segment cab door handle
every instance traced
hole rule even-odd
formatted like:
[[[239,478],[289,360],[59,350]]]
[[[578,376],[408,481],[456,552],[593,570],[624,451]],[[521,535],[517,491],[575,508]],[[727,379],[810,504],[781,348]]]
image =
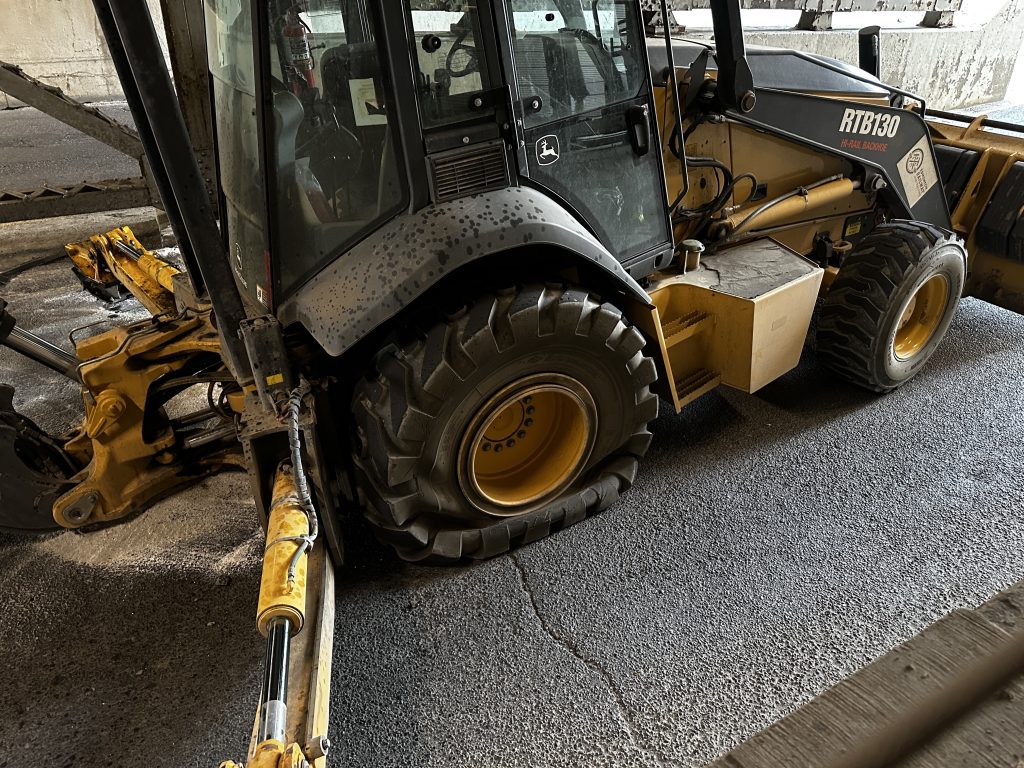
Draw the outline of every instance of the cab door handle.
[[[650,150],[650,135],[651,131],[648,105],[633,105],[626,110],[626,119],[630,143],[637,156],[645,156]]]

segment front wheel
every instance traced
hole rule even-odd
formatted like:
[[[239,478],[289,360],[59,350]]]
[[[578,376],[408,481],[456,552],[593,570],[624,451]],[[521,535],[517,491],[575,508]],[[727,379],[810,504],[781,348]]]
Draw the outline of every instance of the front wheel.
[[[643,355],[644,338],[613,306],[576,287],[534,286],[483,296],[453,315],[439,320],[412,341],[387,345],[374,359],[375,373],[357,384],[352,405],[360,442],[354,458],[368,518],[378,535],[407,560],[443,562],[490,557],[539,538],[606,508],[630,485],[651,438],[646,426],[657,414],[657,398],[648,391],[656,376],[653,361]]]
[[[967,255],[959,238],[923,222],[895,221],[879,225],[846,257],[822,305],[816,340],[819,359],[846,379],[872,391],[883,392],[894,389],[914,376],[932,355],[948,329],[963,290]]]

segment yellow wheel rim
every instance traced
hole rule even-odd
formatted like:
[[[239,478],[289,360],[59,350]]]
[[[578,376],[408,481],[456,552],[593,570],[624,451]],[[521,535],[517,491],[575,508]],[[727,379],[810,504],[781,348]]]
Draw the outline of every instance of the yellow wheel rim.
[[[541,374],[522,379],[501,390],[479,410],[467,429],[460,446],[460,482],[469,499],[486,512],[499,516],[516,515],[556,498],[579,476],[591,453],[596,435],[597,417],[593,399],[585,387],[571,377],[555,374]]]
[[[938,274],[926,280],[910,298],[903,308],[893,341],[893,353],[899,360],[908,360],[919,354],[924,347],[933,336],[943,317],[949,300],[949,281],[944,275]]]

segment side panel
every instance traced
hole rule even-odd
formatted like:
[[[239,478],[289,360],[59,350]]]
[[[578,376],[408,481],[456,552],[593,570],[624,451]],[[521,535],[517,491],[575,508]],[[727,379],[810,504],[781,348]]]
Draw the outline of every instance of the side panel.
[[[882,176],[887,186],[881,192],[898,215],[950,229],[950,218],[927,125],[919,115],[911,111],[769,89],[757,89],[757,105],[747,114],[729,113],[730,118],[790,139],[794,142],[852,160]]]
[[[624,270],[608,250],[559,205],[541,192],[522,188],[512,188],[455,200],[399,217],[353,248],[307,283],[281,306],[278,315],[283,324],[300,323],[330,355],[338,356],[391,317],[450,272],[477,259],[526,245],[546,245],[566,249],[606,271],[632,299],[648,305],[648,295]]]

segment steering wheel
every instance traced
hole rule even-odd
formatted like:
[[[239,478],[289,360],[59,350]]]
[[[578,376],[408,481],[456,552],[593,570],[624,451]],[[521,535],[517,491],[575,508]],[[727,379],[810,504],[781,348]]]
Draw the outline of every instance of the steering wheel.
[[[450,49],[446,57],[445,68],[453,78],[463,77],[479,70],[479,52],[475,46],[464,44],[469,32],[462,32],[457,38]]]

